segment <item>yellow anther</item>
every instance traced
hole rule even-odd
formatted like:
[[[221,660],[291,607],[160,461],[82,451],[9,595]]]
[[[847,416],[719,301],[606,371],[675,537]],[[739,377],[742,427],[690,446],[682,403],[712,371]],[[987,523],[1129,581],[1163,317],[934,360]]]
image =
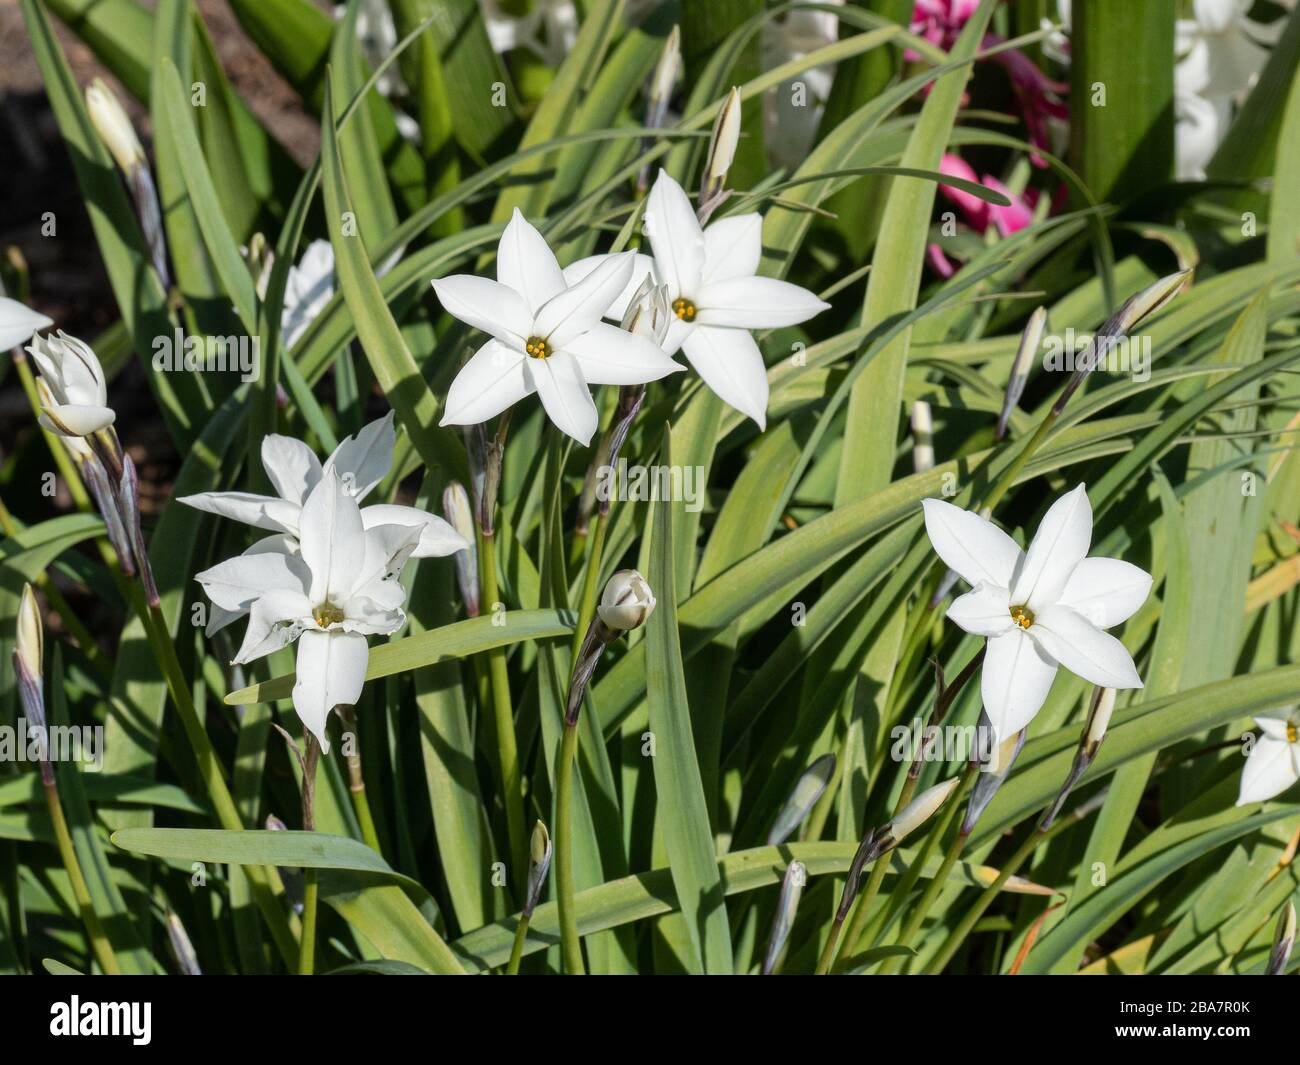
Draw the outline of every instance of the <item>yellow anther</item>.
[[[1010,613],[1012,619],[1015,624],[1023,629],[1027,629],[1034,623],[1034,615],[1025,606],[1011,606]]]
[[[538,336],[532,336],[527,339],[525,346],[526,354],[533,358],[544,359],[553,353],[546,339]]]
[[[318,626],[322,628],[327,628],[344,620],[344,611],[330,602],[325,602],[313,608],[313,616]]]
[[[696,316],[696,307],[693,302],[684,298],[678,298],[672,303],[671,308],[676,317],[683,321],[690,322],[694,320]]]

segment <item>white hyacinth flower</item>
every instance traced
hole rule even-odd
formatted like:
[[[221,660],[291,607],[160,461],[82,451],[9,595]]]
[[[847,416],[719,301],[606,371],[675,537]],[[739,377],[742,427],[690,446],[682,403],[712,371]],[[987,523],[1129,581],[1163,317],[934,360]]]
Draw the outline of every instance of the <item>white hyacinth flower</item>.
[[[601,320],[630,282],[634,263],[633,252],[609,256],[580,279],[568,280],[542,235],[517,210],[502,235],[498,250],[496,281],[471,275],[454,275],[431,282],[447,313],[493,337],[476,351],[451,384],[441,425],[471,425],[483,423],[536,391],[549,418],[562,431],[585,446],[598,426],[598,413],[587,386],[594,384],[630,385],[647,383],[683,369],[650,340],[616,328]]]
[[[1195,90],[1208,97],[1235,96],[1250,88],[1267,60],[1270,46],[1277,42],[1286,20],[1280,19],[1268,25],[1248,18],[1254,0],[1194,0],[1191,19],[1178,19],[1175,24],[1175,51],[1179,58],[1176,70],[1176,84],[1189,77],[1199,84]]]
[[[403,626],[405,590],[395,576],[420,541],[420,527],[409,525],[380,525],[367,528],[355,498],[335,469],[326,470],[306,495],[300,514],[300,541],[293,550],[249,552],[216,565],[196,576],[214,605],[230,613],[248,611],[248,629],[234,663],[250,663],[297,640],[296,676],[292,701],[301,720],[327,753],[326,720],[334,706],[355,704],[360,696],[368,665],[367,635],[387,635]]]
[[[1104,631],[1126,620],[1143,604],[1151,588],[1152,577],[1138,567],[1116,559],[1086,557],[1091,544],[1092,511],[1082,483],[1050,506],[1027,551],[1022,551],[1007,534],[986,519],[938,499],[923,500],[927,533],[939,557],[973,587],[950,605],[946,616],[967,632],[988,638],[981,683],[984,708],[999,742],[1025,727],[1043,706],[1059,665],[1098,686],[1121,689],[1143,687],[1130,653],[1119,640]]]
[[[357,504],[389,473],[396,439],[392,412],[342,441],[323,465],[315,453],[301,440],[274,434],[264,437],[261,461],[278,495],[274,497],[245,492],[208,492],[178,498],[191,507],[301,540],[301,516],[308,496],[329,472],[337,474],[347,495]],[[443,557],[468,547],[468,542],[441,517],[414,507],[392,504],[375,504],[359,509],[365,529],[388,525],[400,525],[418,529],[421,535],[411,557]]]
[[[1268,800],[1291,788],[1300,778],[1300,706],[1291,706],[1279,710],[1257,715],[1255,721],[1262,731],[1252,748],[1242,772],[1239,796],[1236,805],[1240,806]]]
[[[7,297],[0,296],[0,350],[7,350],[26,342],[39,330],[47,328],[53,324],[51,319],[30,309],[20,302]]]
[[[107,404],[106,378],[98,358],[88,344],[61,331],[55,336],[35,336],[26,350],[31,354],[48,389],[48,396],[39,422],[48,429],[65,437],[89,436],[113,424],[116,414]]]
[[[830,307],[809,291],[791,283],[757,275],[761,257],[762,216],[756,213],[724,217],[702,229],[684,189],[662,170],[649,196],[645,221],[654,258],[639,255],[628,286],[607,313],[619,319],[647,271],[667,287],[673,318],[663,348],[671,356],[680,349],[705,382],[720,398],[764,427],[769,388],[765,363],[751,331],[799,324]],[[565,280],[572,285],[602,269],[609,256],[594,256],[577,261],[565,270]]]

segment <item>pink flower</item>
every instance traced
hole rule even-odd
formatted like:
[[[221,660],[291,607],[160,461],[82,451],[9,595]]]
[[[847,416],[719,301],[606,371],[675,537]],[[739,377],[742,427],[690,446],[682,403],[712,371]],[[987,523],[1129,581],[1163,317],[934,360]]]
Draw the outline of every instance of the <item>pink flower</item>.
[[[939,169],[944,174],[982,185],[1004,196],[1012,202],[1007,206],[993,204],[957,187],[944,184],[939,185],[941,194],[956,205],[971,228],[982,235],[991,225],[1004,238],[1028,226],[1033,221],[1033,208],[1037,201],[1038,191],[1030,188],[1023,196],[1013,193],[999,180],[986,173],[981,180],[965,161],[955,154],[948,153],[942,157]],[[937,243],[927,246],[927,260],[936,273],[945,278],[952,276],[955,269]]]

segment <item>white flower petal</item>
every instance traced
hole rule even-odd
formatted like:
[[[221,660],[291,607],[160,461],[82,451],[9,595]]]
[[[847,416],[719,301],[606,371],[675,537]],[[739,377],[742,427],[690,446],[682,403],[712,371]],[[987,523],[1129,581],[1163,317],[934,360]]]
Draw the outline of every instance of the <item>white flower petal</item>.
[[[577,361],[572,355],[559,351],[544,359],[529,359],[527,368],[548,416],[557,427],[586,447],[598,426],[599,416]]]
[[[743,329],[772,328],[793,325],[807,320],[831,306],[802,287],[778,279],[749,276],[709,282],[702,286],[698,294],[696,322],[702,326],[712,325]]]
[[[517,207],[502,234],[498,249],[497,278],[499,282],[513,289],[522,296],[530,313],[536,315],[542,306],[565,288],[565,282],[555,255],[539,231],[525,219]]]
[[[291,557],[299,560],[297,564],[304,575],[302,586],[306,587],[306,570],[301,563],[296,540],[286,534],[281,533],[259,539],[243,552],[242,557],[264,553],[275,553]],[[239,609],[227,609],[215,603],[212,604],[204,634],[210,637],[247,614],[253,600],[249,598]]]
[[[628,285],[634,266],[634,257],[631,252],[609,257],[595,267],[590,274],[575,286],[562,291],[546,303],[537,314],[533,328],[538,335],[547,339],[554,348],[561,349],[567,347],[568,342],[596,325]]]
[[[222,562],[196,575],[196,579],[213,602],[224,609],[238,611],[247,610],[254,600],[270,591],[279,590],[305,594],[309,577],[300,559],[276,550],[252,550]]]
[[[632,298],[636,293],[645,277],[649,274],[658,284],[658,279],[653,259],[649,256],[636,251],[631,277],[621,293],[616,297],[604,314],[605,318],[620,322],[627,310]],[[600,265],[612,257],[608,254],[598,254],[580,259],[562,269],[565,285],[571,288],[587,278]]]
[[[522,351],[524,343],[531,331],[533,315],[525,303],[524,297],[513,289],[496,281],[471,275],[454,275],[432,281],[432,285],[445,310],[454,317]]]
[[[343,440],[326,461],[324,469],[335,471],[355,499],[361,500],[387,475],[391,467],[396,438],[394,414],[391,410],[387,415],[369,423],[356,434]]]
[[[100,406],[61,405],[53,407],[46,407],[39,420],[43,426],[59,435],[70,436],[88,436],[113,424],[115,420],[115,413],[111,408]]]
[[[1075,674],[1099,686],[1123,689],[1143,687],[1130,653],[1119,640],[1097,628],[1073,609],[1059,604],[1051,606],[1036,614],[1028,633],[1052,658]]]
[[[1009,588],[1023,553],[1011,537],[991,522],[975,514],[940,499],[923,499],[922,503],[927,533],[936,552],[946,565],[974,587],[982,584],[995,587]]]
[[[364,635],[339,631],[324,631],[308,629],[299,637],[296,664],[296,679],[292,694],[295,709],[303,724],[318,740],[324,753],[329,753],[326,725],[328,714],[337,705],[355,705],[361,695],[368,663],[368,647]]]
[[[762,216],[756,213],[732,216],[715,221],[704,230],[704,261],[701,279],[705,287],[711,282],[756,275],[761,259]]]
[[[478,349],[452,381],[440,425],[480,425],[533,392],[532,383],[525,370],[526,355],[496,340],[491,340]]]
[[[1092,513],[1085,486],[1081,484],[1052,504],[1046,513],[1030,545],[1011,589],[1012,604],[1027,605],[1036,614],[1043,608],[1058,602],[1073,570],[1087,555],[1091,543]]]
[[[955,599],[946,612],[946,617],[968,633],[988,637],[994,637],[1002,634],[1014,625],[1009,612],[1009,594],[1005,588],[981,584],[971,591]]]
[[[324,477],[309,495],[302,508],[299,537],[301,554],[311,573],[310,597],[314,605],[328,602],[339,605],[357,583],[358,570],[365,557],[365,535],[358,505],[335,473]]]
[[[1152,576],[1138,567],[1118,559],[1102,558],[1084,558],[1073,570],[1061,594],[1060,604],[1072,608],[1099,629],[1108,629],[1126,620],[1138,610],[1146,599],[1152,586]]]
[[[1287,790],[1300,779],[1290,745],[1266,735],[1257,740],[1243,767],[1239,795],[1236,805],[1240,806],[1268,800]]]
[[[981,689],[984,708],[999,742],[1026,727],[1043,706],[1056,673],[1057,664],[1046,656],[1021,628],[1013,627],[1005,633],[987,641],[985,659],[982,667]]]
[[[252,601],[244,640],[232,663],[245,664],[278,650],[297,639],[307,626],[313,624],[310,601],[300,592],[274,589]]]
[[[277,434],[269,434],[263,438],[261,450],[263,466],[280,498],[300,506],[310,490],[319,481],[322,471],[321,463],[315,453],[304,443],[297,439]]]
[[[704,236],[691,203],[681,186],[661,169],[648,199],[645,224],[654,255],[656,268],[669,290],[670,300],[683,296],[692,297],[698,289],[704,262]]]
[[[443,557],[468,548],[469,544],[451,525],[439,516],[413,507],[393,504],[376,504],[362,508],[361,513],[363,524],[368,531],[380,525],[418,526],[422,529],[419,540],[411,557]]]
[[[637,336],[606,323],[598,323],[588,331],[566,343],[563,350],[576,358],[587,383],[621,385],[645,383],[659,379],[686,368],[670,358],[651,340]]]
[[[727,403],[755,421],[762,430],[765,426],[769,386],[766,369],[756,341],[747,331],[712,327],[695,327],[690,330],[681,342],[682,351],[709,388]]]
[[[301,507],[286,500],[244,492],[207,492],[178,498],[180,502],[199,510],[262,528],[297,536]]]
[[[49,328],[53,324],[51,319],[30,309],[18,301],[5,297],[0,297],[0,350],[5,350],[23,344],[40,330]]]

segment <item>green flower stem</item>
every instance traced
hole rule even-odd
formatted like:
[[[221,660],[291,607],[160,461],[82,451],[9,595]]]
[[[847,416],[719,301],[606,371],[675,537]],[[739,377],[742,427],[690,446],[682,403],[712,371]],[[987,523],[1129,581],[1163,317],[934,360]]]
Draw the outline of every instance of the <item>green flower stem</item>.
[[[945,885],[947,878],[965,846],[968,836],[958,831],[948,848],[938,870],[928,882],[922,895],[899,935],[897,943],[902,946],[907,946],[920,929],[934,902]],[[918,874],[933,842],[943,837],[962,808],[961,800],[966,794],[978,771],[978,765],[973,763],[968,767],[957,793],[949,804],[936,831],[928,835],[926,842],[913,864]],[[887,958],[880,971],[881,975],[891,975],[902,961],[899,956]]]
[[[961,920],[948,937],[925,971],[928,975],[940,973],[962,945],[968,935],[1011,877],[1015,874],[1038,846],[1064,828],[1073,824],[1077,818],[1068,816],[1059,820],[1045,831],[1040,828],[1041,820],[1036,825],[1012,857],[1004,863],[998,876],[981,894],[973,907],[965,913]]]
[[[94,954],[105,974],[120,975],[121,969],[105,933],[94,910],[92,900],[77,857],[55,784],[51,782],[44,785],[47,804],[61,859],[68,876]]]
[[[855,954],[870,912],[889,866],[892,852],[885,852],[874,863],[866,885],[854,908],[847,935],[845,936],[836,962],[845,961]],[[915,790],[916,783],[914,779],[909,777],[905,784],[896,812],[910,801],[911,792]]]
[[[522,876],[516,876],[516,871],[527,869],[527,840],[524,828],[523,801],[512,703],[505,647],[495,647],[488,654],[500,777],[506,812],[511,864],[511,881],[523,882]],[[482,606],[489,614],[494,613],[499,600],[494,535],[480,532],[478,549],[482,595]]]
[[[530,922],[530,915],[522,914],[517,924],[510,957],[507,969],[507,975],[518,975],[523,955],[523,951]]]
[[[556,897],[561,939],[561,948],[564,973],[571,975],[585,974],[574,906],[574,884],[572,850],[572,798],[574,763],[578,741],[577,723],[565,723],[556,772],[556,823],[554,841],[554,860],[556,883]]]
[[[1052,408],[1034,434],[1023,447],[983,501],[983,507],[992,511],[1015,483],[1016,479],[1048,436],[1059,417],[1059,412]]]
[[[89,512],[92,508],[92,503],[72,459],[56,434],[51,432],[42,425],[40,430],[78,511]],[[16,356],[13,361],[31,408],[38,419],[43,410],[32,370],[26,357]]]
[[[315,947],[317,936],[318,892],[318,870],[312,866],[304,869],[304,889],[301,945],[299,954],[298,975],[314,975]],[[315,832],[314,803],[315,784],[321,746],[314,735],[308,733],[306,739],[306,751],[302,767],[302,821],[304,831]]]
[[[585,572],[578,622],[574,632],[572,652],[572,661],[576,663],[583,640],[594,615],[598,591],[597,587],[599,579],[608,522],[605,514],[598,510],[592,517],[593,526],[591,536],[592,543]]]
[[[359,732],[354,709],[349,707],[340,711],[353,737],[353,753],[345,755],[349,778],[349,792],[354,811],[365,843],[377,853],[382,853],[366,791],[359,749]]]
[[[138,583],[128,582],[130,596],[140,617],[155,656],[161,667],[172,701],[178,712],[214,809],[223,828],[240,832],[244,827],[237,808],[230,794],[223,769],[194,706],[191,695],[160,609],[146,607]],[[275,896],[283,891],[278,873],[272,868],[248,865],[245,869],[256,901],[286,963],[292,967],[297,966],[299,950],[292,925]]]
[[[836,954],[842,923],[837,917],[833,922],[832,927],[815,968],[814,975],[827,975]]]

